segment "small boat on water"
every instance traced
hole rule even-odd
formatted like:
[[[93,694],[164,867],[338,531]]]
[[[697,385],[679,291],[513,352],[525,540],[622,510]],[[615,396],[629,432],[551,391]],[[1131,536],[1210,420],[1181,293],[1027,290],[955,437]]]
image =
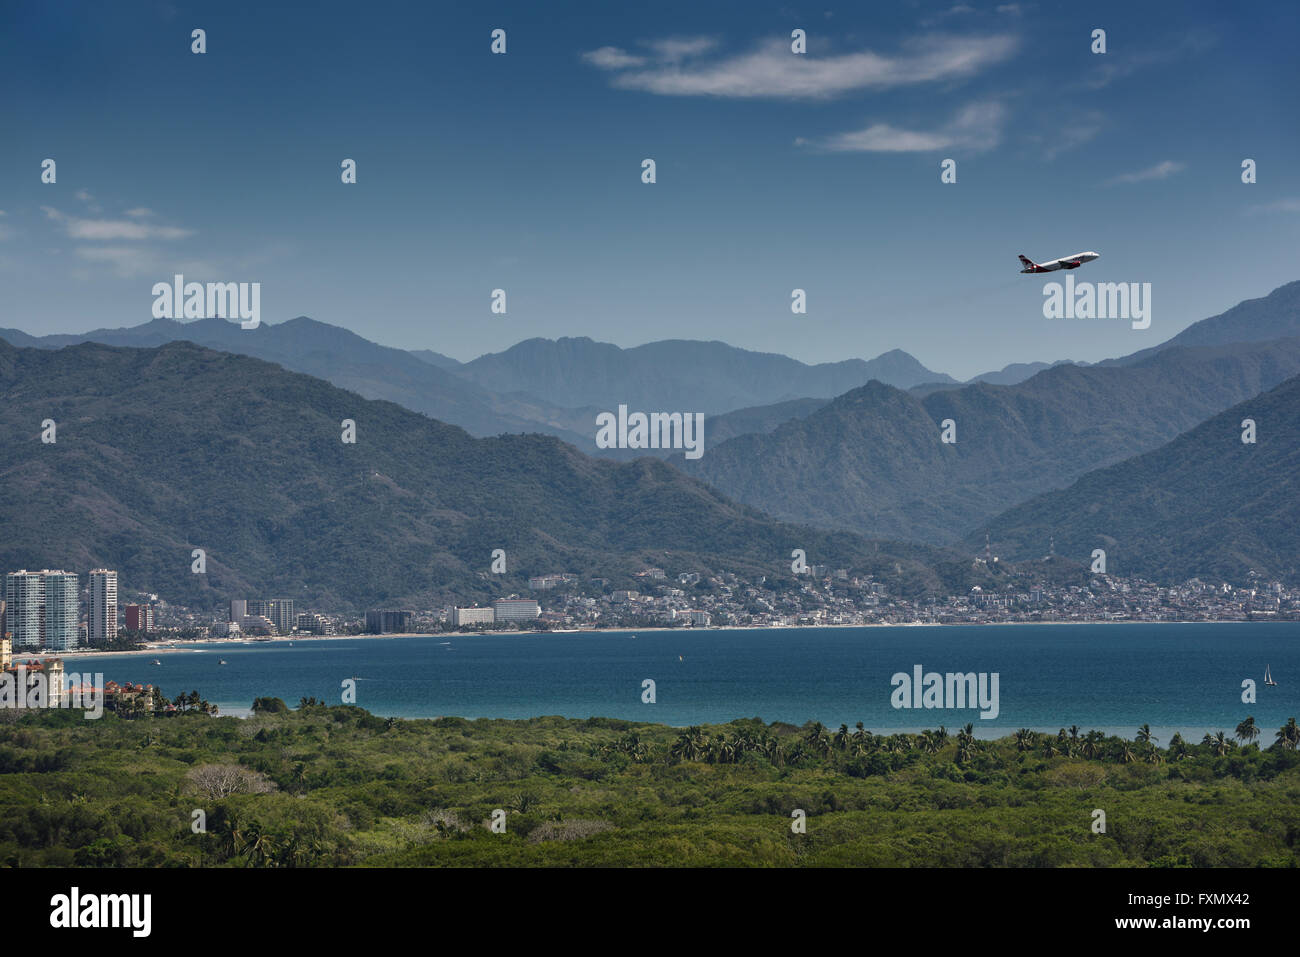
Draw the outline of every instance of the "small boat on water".
[[[1265,685],[1270,686],[1276,686],[1277,682],[1271,676],[1270,666],[1266,664],[1266,671],[1264,681]]]
[[[227,663],[224,659],[220,659],[219,661],[219,665],[226,665]]]
[[[163,663],[158,659],[154,659],[152,662],[153,665],[159,666]]]

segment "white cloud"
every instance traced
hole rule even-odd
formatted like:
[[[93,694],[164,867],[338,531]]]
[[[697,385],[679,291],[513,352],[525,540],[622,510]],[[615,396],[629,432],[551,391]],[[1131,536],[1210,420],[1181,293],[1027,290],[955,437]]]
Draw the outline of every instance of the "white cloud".
[[[153,211],[147,208],[141,207],[136,207],[125,211],[125,215],[138,218],[153,216]]]
[[[717,46],[717,40],[706,37],[686,37],[684,38],[668,38],[647,43],[650,48],[655,51],[659,60],[666,63],[676,63],[687,58],[701,55]]]
[[[886,123],[876,123],[862,130],[838,134],[812,143],[815,147],[832,152],[922,152],[956,148],[972,151],[988,150],[998,144],[1006,114],[1005,108],[998,102],[980,102],[967,105],[945,125],[930,131],[901,129]]]
[[[1300,213],[1300,199],[1294,198],[1284,199],[1269,203],[1256,205],[1250,207],[1250,212],[1275,212]]]
[[[48,218],[62,225],[68,236],[75,239],[100,241],[119,240],[147,240],[151,239],[176,240],[192,235],[194,231],[175,227],[158,226],[125,220],[87,219],[67,215],[51,207],[41,206]]]
[[[1137,51],[1123,55],[1113,52],[1102,55],[1094,55],[1089,58],[1093,68],[1082,84],[1089,89],[1101,89],[1120,79],[1149,68],[1161,66],[1189,57],[1201,57],[1218,42],[1212,34],[1201,31],[1194,31],[1175,40],[1165,48]]]
[[[157,257],[148,249],[132,246],[96,246],[94,247],[79,247],[74,251],[78,257],[91,262],[109,265],[117,275],[128,278],[151,273],[162,273]]]
[[[982,37],[928,37],[909,41],[898,54],[881,54],[870,51],[828,56],[792,55],[787,38],[769,41],[754,51],[713,62],[684,64],[666,59],[665,53],[684,56],[700,48],[689,48],[684,44],[703,41],[677,41],[677,47],[664,47],[668,40],[659,43],[660,59],[647,69],[631,69],[617,74],[611,82],[617,87],[673,96],[708,96],[742,98],[828,98],[859,90],[877,90],[967,77],[1010,57],[1018,46],[1017,38],[1008,34]],[[601,48],[608,53],[623,53],[615,48]]]
[[[1061,154],[1080,147],[1095,138],[1103,129],[1105,122],[1105,116],[1097,111],[1091,111],[1079,117],[1071,118],[1070,122],[1051,138],[1045,152],[1045,156],[1049,161]]]
[[[76,247],[74,251],[77,257],[87,262],[111,267],[115,274],[123,278],[150,277],[156,280],[170,281],[171,277],[178,272],[194,277],[221,275],[223,271],[215,267],[213,263],[196,260],[178,261],[151,248],[133,245],[127,246],[98,245]]]
[[[75,198],[83,202],[93,202],[93,197],[86,189],[80,189],[74,193]]]
[[[1186,168],[1186,164],[1170,160],[1165,160],[1151,167],[1137,171],[1118,175],[1109,180],[1106,185],[1125,184],[1156,180],[1162,180]]]
[[[648,62],[646,58],[630,54],[625,51],[613,46],[606,46],[583,54],[582,58],[600,69],[615,70],[632,67],[641,66]]]

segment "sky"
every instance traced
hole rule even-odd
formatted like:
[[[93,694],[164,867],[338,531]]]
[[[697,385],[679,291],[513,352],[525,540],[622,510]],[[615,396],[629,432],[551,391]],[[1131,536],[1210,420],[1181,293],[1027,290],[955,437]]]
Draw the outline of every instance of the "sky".
[[[497,4],[51,3],[0,2],[0,325],[39,335],[149,322],[156,281],[260,282],[263,322],[307,315],[387,345],[471,358],[532,337],[586,336],[627,347],[664,338],[710,339],[815,363],[905,349],[932,369],[963,378],[1017,361],[1097,360],[1150,347],[1199,320],[1300,277],[1300,60],[1294,52],[1300,9],[1294,2],[1157,4],[1109,3],[525,3]],[[1102,253],[1075,280],[1151,283],[1151,324],[1043,318],[1045,277],[1019,274],[1018,253],[1042,261],[1085,250]],[[807,314],[791,313],[793,289],[806,290]],[[342,160],[356,160],[357,183],[341,182]],[[506,314],[491,312],[492,290],[506,290]],[[506,53],[492,54],[492,30],[505,29]],[[1258,182],[1243,184],[1241,162],[1254,159]],[[206,53],[191,52],[193,29],[206,31]],[[943,160],[956,160],[956,183],[941,182]],[[806,31],[806,53],[791,52],[793,30]],[[42,183],[44,159],[56,160],[56,182]],[[655,160],[656,183],[641,182],[645,158]],[[1106,53],[1092,53],[1095,29],[1105,30]]]

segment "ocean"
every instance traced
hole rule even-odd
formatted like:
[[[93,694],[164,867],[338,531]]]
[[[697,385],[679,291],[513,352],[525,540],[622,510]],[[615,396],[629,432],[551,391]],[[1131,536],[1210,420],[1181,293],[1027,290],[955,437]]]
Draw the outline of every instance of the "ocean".
[[[102,672],[107,680],[154,683],[169,697],[194,689],[227,714],[246,715],[255,696],[275,696],[294,706],[305,696],[341,704],[345,680],[355,678],[356,704],[378,715],[411,718],[453,715],[469,718],[612,717],[682,726],[754,717],[800,724],[817,719],[832,728],[861,721],[873,733],[973,724],[977,737],[1000,737],[1021,727],[1050,732],[1072,725],[1130,737],[1148,723],[1163,746],[1175,730],[1196,741],[1207,731],[1229,733],[1249,714],[1263,730],[1263,745],[1290,716],[1300,716],[1300,623],[1269,623],[927,626],[526,634],[449,635],[198,643],[155,654],[77,655],[65,659],[68,672]],[[894,674],[911,675],[918,664],[924,673],[980,673],[997,676],[997,717],[983,718],[979,707],[895,708]],[[1256,703],[1242,703],[1244,679],[1256,681]],[[1278,685],[1262,684],[1266,664]],[[647,703],[646,679],[653,681],[654,703]]]

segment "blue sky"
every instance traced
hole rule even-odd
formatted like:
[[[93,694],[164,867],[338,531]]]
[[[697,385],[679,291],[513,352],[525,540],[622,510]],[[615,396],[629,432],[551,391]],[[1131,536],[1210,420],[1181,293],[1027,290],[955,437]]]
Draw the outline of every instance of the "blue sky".
[[[665,338],[715,339],[813,362],[906,349],[934,369],[963,377],[1016,361],[1105,358],[1153,345],[1199,319],[1300,277],[1300,70],[1294,48],[1300,11],[1295,3],[1250,4],[1248,17],[1223,4],[625,3],[469,4],[46,3],[0,7],[0,324],[42,334],[148,322],[154,284],[182,271],[192,281],[261,281],[263,322],[305,314],[392,346],[433,349],[465,360],[532,336],[584,335],[625,346]],[[1152,283],[1153,324],[1144,332],[1117,321],[1043,319],[1043,278],[1019,275],[1017,253],[1041,260],[1089,249],[1103,253],[1075,278]],[[507,290],[508,315],[490,314],[490,291]],[[807,290],[808,315],[790,314],[790,291]],[[358,161],[358,184],[340,183],[342,159]],[[507,30],[507,55],[490,54],[490,32]],[[207,54],[190,53],[190,31],[207,30]],[[790,53],[790,32],[807,30],[808,53]],[[1241,184],[1240,162],[1257,160],[1258,183]],[[940,183],[942,159],[957,160],[957,183]],[[1106,29],[1108,53],[1090,52],[1092,29]],[[41,160],[57,160],[57,183],[41,184]],[[644,157],[657,160],[657,184],[640,182]]]

